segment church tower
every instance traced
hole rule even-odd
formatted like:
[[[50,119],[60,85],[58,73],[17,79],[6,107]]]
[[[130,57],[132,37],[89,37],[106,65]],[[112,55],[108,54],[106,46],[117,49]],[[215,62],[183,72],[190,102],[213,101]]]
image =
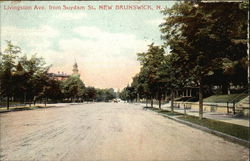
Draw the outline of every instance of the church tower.
[[[73,65],[73,69],[72,72],[73,70],[73,75],[78,75],[79,77],[79,72],[77,62],[75,60],[75,64]]]

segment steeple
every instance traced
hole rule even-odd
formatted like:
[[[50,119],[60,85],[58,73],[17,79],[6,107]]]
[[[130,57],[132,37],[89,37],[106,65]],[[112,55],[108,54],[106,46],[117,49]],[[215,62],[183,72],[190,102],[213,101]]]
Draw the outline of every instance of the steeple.
[[[73,68],[72,72],[73,70],[73,75],[79,75],[78,71],[79,73],[78,66],[76,61],[75,59],[75,65],[74,63]]]

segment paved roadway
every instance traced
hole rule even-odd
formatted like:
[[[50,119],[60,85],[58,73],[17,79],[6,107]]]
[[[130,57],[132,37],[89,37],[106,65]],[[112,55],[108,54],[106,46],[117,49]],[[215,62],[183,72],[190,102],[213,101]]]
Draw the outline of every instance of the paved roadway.
[[[76,161],[80,160],[117,161],[130,160],[128,161],[176,160],[249,160],[249,154],[248,149],[242,146],[226,141],[221,138],[187,126],[161,116],[151,111],[145,111],[139,106],[122,103],[92,103],[94,104],[71,105],[67,106],[35,110],[4,113],[0,114],[0,121],[1,125],[0,134],[0,160],[23,160],[27,161],[32,160],[68,161],[72,160]]]

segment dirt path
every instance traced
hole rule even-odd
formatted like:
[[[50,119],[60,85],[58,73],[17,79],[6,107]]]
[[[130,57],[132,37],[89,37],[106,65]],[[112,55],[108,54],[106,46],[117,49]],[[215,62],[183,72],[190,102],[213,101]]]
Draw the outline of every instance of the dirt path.
[[[13,112],[0,114],[0,121],[1,125],[0,134],[0,160],[51,160],[49,161],[57,160],[61,161],[72,160],[76,161],[85,160],[102,160],[109,161],[132,160],[136,161],[157,160],[248,160],[249,153],[247,148],[226,141],[221,138],[187,126],[180,124],[149,111],[144,111],[138,106],[120,103],[97,103],[93,104],[87,104],[28,111]]]

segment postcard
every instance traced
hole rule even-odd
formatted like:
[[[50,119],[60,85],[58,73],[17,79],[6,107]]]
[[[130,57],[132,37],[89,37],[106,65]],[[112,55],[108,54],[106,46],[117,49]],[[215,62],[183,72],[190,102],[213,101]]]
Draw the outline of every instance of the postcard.
[[[222,2],[216,1],[179,1],[0,1],[0,10],[0,160],[7,161],[13,160],[90,161],[146,161],[157,160],[161,161],[186,160],[249,160],[249,30],[249,1],[243,1]]]

